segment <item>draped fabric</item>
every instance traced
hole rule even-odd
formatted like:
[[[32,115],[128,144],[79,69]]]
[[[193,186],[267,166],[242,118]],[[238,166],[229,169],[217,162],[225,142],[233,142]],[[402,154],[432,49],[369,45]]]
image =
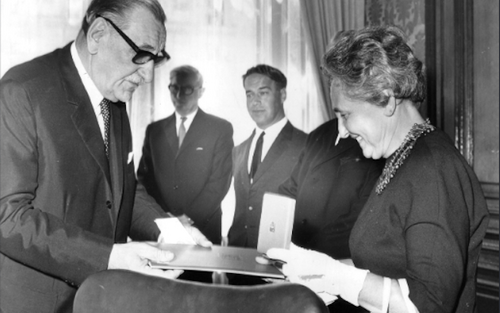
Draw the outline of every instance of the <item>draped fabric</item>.
[[[315,73],[320,79],[322,91],[321,97],[325,99],[326,108],[329,118],[334,117],[329,99],[329,89],[328,82],[322,76],[320,69],[321,61],[323,56],[336,33],[342,30],[360,29],[364,27],[365,23],[365,0],[309,0],[307,1],[302,1],[302,10],[306,23],[305,27],[310,36],[314,58],[314,65]]]

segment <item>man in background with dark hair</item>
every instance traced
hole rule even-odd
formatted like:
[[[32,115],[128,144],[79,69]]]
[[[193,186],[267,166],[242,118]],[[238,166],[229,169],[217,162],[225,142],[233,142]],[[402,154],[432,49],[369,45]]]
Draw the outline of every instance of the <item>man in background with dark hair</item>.
[[[277,192],[281,183],[289,177],[304,146],[307,135],[292,125],[285,116],[284,109],[284,103],[287,97],[286,89],[287,79],[280,70],[267,65],[257,65],[247,71],[243,77],[243,83],[246,95],[248,112],[256,124],[256,128],[248,139],[235,148],[233,152],[233,162],[234,184],[236,204],[234,220],[228,235],[229,246],[257,248],[259,226],[262,209],[263,196],[265,192]],[[261,283],[260,279],[229,275],[232,284],[246,284]]]
[[[148,260],[167,261],[172,260],[172,253],[158,249],[153,243],[127,241],[127,237],[139,241],[157,241],[160,232],[153,219],[164,216],[160,208],[141,186],[136,187],[130,127],[124,102],[128,101],[137,87],[152,80],[154,67],[166,61],[169,57],[165,50],[166,33],[164,12],[157,0],[95,0],[90,4],[80,31],[75,41],[62,48],[10,69],[0,82],[0,312],[71,312],[74,296],[79,285],[91,274],[108,269],[125,269],[168,278],[177,277],[181,272],[156,270],[147,267]],[[210,245],[198,231],[198,242]]]

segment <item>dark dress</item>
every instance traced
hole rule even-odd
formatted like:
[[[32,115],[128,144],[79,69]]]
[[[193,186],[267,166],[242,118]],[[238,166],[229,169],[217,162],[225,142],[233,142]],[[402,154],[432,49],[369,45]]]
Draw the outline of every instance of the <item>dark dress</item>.
[[[405,278],[409,286],[411,300],[420,312],[473,312],[475,304],[476,270],[482,242],[487,228],[487,206],[479,183],[475,174],[446,135],[438,129],[417,140],[411,153],[398,170],[383,192],[379,195],[373,191],[361,213],[351,233],[350,246],[353,261],[358,268],[367,269],[376,274],[392,278]]]

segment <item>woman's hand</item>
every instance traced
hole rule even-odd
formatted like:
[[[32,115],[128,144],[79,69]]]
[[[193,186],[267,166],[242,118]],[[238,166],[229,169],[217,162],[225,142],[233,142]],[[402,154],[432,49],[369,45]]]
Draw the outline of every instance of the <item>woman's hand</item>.
[[[319,294],[324,293],[335,296],[339,295],[344,299],[355,305],[358,305],[358,295],[363,286],[364,281],[368,271],[355,268],[354,266],[347,265],[334,259],[323,253],[312,250],[304,249],[292,244],[289,250],[276,248],[269,249],[266,254],[269,258],[280,260],[287,263],[282,266],[282,271],[287,278],[292,282],[303,284]]]

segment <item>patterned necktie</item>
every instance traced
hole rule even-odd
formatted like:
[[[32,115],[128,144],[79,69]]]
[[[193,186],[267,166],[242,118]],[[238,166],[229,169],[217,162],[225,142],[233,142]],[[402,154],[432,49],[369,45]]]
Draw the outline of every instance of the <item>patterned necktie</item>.
[[[262,132],[257,141],[252,161],[251,166],[250,175],[250,179],[253,180],[255,174],[261,161],[262,156],[262,152],[263,138],[266,132]]]
[[[179,128],[179,136],[178,134],[179,148],[180,148],[185,137],[186,133],[185,122],[187,118],[185,117],[181,117],[181,124]]]
[[[105,99],[104,99],[100,102],[101,114],[102,115],[104,122],[104,140],[106,156],[109,158],[109,141],[110,121],[110,107],[109,100]]]

